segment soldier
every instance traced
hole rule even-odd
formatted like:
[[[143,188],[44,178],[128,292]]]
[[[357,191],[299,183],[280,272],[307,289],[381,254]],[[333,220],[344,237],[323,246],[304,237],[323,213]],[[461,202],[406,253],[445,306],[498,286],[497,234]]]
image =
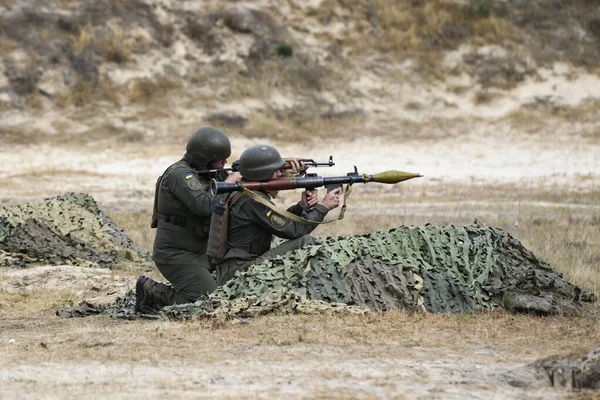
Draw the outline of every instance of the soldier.
[[[153,259],[161,273],[172,285],[168,285],[153,280],[145,276],[141,276],[136,283],[136,311],[148,314],[152,314],[167,305],[195,302],[200,295],[212,292],[217,287],[206,255],[206,251],[212,206],[215,198],[208,190],[209,181],[215,174],[200,175],[197,171],[211,169],[222,169],[231,153],[231,144],[224,132],[213,127],[201,127],[192,134],[186,146],[186,152],[183,158],[170,166],[157,181],[153,214],[152,228],[157,228],[153,249]],[[241,178],[239,172],[228,174],[224,171],[218,171],[215,177],[218,181],[235,182]]]
[[[236,271],[244,271],[252,264],[261,262],[305,245],[314,243],[314,239],[308,234],[315,229],[316,224],[307,224],[296,218],[291,218],[280,212],[257,201],[250,196],[238,194],[229,201],[230,208],[227,234],[226,251],[223,261],[216,266],[218,285],[222,285],[234,276]],[[267,181],[281,177],[281,169],[285,163],[277,149],[269,145],[254,145],[242,152],[239,162],[240,172],[244,181]],[[307,220],[320,222],[329,211],[339,206],[340,200],[340,188],[328,193],[319,204],[317,190],[302,192],[301,200],[286,211]],[[276,197],[277,191],[256,191],[255,193],[272,204],[271,199]],[[270,246],[275,236],[289,240],[273,248]]]

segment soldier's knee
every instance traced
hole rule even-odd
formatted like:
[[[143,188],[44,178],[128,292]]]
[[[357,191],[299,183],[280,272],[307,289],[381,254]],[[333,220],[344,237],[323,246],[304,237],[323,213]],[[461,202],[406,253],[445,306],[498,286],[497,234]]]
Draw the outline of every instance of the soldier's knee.
[[[310,245],[316,244],[315,243],[314,237],[308,234],[298,238],[298,242],[299,246]]]

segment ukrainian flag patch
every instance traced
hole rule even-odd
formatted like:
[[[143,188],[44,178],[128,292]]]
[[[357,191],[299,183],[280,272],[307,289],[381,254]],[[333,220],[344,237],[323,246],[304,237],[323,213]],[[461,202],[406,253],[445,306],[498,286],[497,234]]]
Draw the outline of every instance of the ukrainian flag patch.
[[[267,209],[265,213],[267,217],[270,217],[271,213],[272,215],[272,211],[271,209]]]
[[[193,175],[190,173],[188,173],[184,175],[184,179],[187,180],[189,180],[193,178]]]

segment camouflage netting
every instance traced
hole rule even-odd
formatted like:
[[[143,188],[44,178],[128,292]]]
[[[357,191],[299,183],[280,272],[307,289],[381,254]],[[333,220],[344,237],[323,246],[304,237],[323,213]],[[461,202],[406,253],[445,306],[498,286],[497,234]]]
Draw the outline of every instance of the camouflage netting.
[[[90,195],[79,193],[69,193],[64,195],[46,199],[40,202],[28,203],[11,207],[0,207],[0,265],[22,267],[32,264],[42,263],[55,265],[64,264],[107,267],[114,268],[128,263],[147,264],[151,261],[147,251],[130,240],[120,227],[100,210],[95,200]]]
[[[164,315],[174,319],[205,318],[221,320],[227,320],[233,318],[248,318],[272,313],[287,314],[303,314],[307,315],[316,314],[336,315],[343,314],[366,314],[372,312],[368,309],[341,303],[333,303],[317,300],[312,300],[292,292],[274,292],[261,299],[256,296],[251,296],[228,300],[224,300],[217,297],[206,298],[199,302],[174,306],[166,308]],[[105,314],[115,318],[130,319],[144,318],[149,319],[160,319],[161,315],[144,315],[136,314],[134,310],[135,294],[132,290],[126,296],[118,298],[115,303],[103,305],[93,304],[86,301],[79,302],[76,306],[57,311],[58,316],[67,318],[101,314]]]
[[[568,282],[545,262],[537,258],[518,241],[506,232],[476,223],[468,226],[411,226],[355,237],[317,239],[317,245],[307,247],[252,267],[212,293],[208,301],[230,300],[252,296],[262,300],[275,293],[295,293],[308,299],[356,305],[378,311],[401,309],[439,313],[460,313],[483,309],[494,309],[501,306],[511,310],[534,313],[542,315],[556,314],[573,315],[581,312],[581,302],[594,300],[594,294],[585,293]],[[204,311],[206,300],[200,300],[193,305],[175,306],[165,309],[166,314],[178,318]]]
[[[474,223],[468,226],[409,226],[357,237],[317,238],[317,243],[254,266],[240,274],[210,295],[192,304],[177,305],[165,308],[164,313],[169,317],[177,319],[211,315],[229,309],[234,317],[260,314],[260,307],[270,311],[303,312],[310,307],[318,309],[321,304],[339,304],[356,306],[376,311],[384,311],[401,309],[439,313],[458,313],[503,307],[509,310],[547,315],[555,314],[574,315],[582,312],[582,302],[593,301],[595,295],[584,292],[568,282],[545,262],[537,258],[512,236],[500,230]],[[119,303],[102,309],[114,317],[133,318],[133,293]]]

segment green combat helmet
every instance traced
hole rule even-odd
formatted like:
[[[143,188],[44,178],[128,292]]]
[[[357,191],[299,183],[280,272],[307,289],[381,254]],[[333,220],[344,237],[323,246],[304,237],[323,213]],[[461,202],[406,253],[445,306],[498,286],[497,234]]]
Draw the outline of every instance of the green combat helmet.
[[[186,158],[192,162],[194,167],[198,169],[203,169],[207,168],[208,164],[213,161],[227,159],[231,154],[231,147],[230,142],[224,132],[214,127],[207,126],[200,128],[193,132],[186,146]]]
[[[243,178],[254,181],[259,181],[268,180],[275,171],[283,167],[285,162],[276,148],[272,146],[263,144],[259,144],[250,147],[241,154],[239,162],[239,171]]]

